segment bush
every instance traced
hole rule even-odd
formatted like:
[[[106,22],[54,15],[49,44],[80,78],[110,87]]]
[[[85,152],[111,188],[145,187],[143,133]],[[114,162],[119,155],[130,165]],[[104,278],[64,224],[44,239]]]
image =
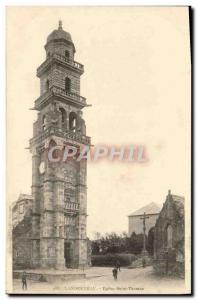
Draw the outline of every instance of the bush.
[[[117,259],[120,263],[120,266],[128,266],[132,264],[132,262],[136,260],[138,258],[133,254],[129,254],[122,253],[118,254],[109,254],[101,255],[103,254],[97,255],[92,255],[91,259],[92,265],[93,266],[105,266],[113,267],[116,265]]]

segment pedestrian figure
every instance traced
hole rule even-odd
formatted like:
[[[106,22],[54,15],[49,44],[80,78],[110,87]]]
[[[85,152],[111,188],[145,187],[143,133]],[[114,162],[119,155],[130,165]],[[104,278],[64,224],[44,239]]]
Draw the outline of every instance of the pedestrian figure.
[[[146,266],[146,261],[144,257],[142,260],[142,265],[144,269]]]
[[[118,259],[116,262],[116,267],[118,271],[122,271],[120,269],[120,261]]]
[[[27,289],[27,275],[25,271],[24,271],[22,275],[22,287],[23,291],[25,289]]]
[[[117,268],[115,267],[112,271],[114,279],[115,280],[117,280],[117,276],[118,272]]]

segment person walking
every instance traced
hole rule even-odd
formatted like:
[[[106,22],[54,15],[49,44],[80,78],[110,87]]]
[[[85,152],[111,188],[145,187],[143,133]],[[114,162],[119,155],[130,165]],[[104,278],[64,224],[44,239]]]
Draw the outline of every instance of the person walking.
[[[27,275],[25,271],[24,271],[22,275],[22,287],[23,291],[25,288],[27,291]]]
[[[146,261],[144,257],[142,260],[142,267],[145,268],[146,268]]]
[[[117,268],[115,267],[112,271],[114,279],[115,280],[117,280],[117,276],[118,272]]]

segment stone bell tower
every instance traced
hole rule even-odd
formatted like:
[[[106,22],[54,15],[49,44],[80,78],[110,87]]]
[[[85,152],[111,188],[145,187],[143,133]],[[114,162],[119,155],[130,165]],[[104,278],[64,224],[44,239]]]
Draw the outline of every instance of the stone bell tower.
[[[83,65],[74,61],[75,47],[70,34],[62,29],[62,21],[59,21],[59,28],[55,30],[47,37],[47,41],[45,46],[46,54],[46,60],[37,68],[37,76],[40,80],[40,97],[35,101],[34,109],[38,111],[37,119],[33,126],[33,137],[30,141],[30,147],[32,155],[32,194],[34,199],[33,203],[32,222],[32,248],[31,263],[33,267],[64,269],[66,267],[70,267],[74,268],[83,267],[87,264],[87,246],[86,225],[87,211],[86,174],[87,162],[84,160],[79,162],[75,159],[71,159],[63,163],[62,161],[52,162],[48,159],[48,152],[50,148],[57,145],[63,147],[70,145],[80,148],[84,145],[90,145],[90,139],[86,134],[86,128],[85,123],[82,117],[82,109],[87,106],[85,97],[80,96],[80,77],[84,71]],[[57,156],[58,152],[53,154]]]

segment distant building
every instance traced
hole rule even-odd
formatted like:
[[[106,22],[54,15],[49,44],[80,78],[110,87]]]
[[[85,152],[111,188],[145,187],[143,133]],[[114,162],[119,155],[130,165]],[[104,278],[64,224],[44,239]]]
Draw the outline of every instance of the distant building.
[[[158,205],[153,202],[151,202],[151,203],[145,206],[134,212],[130,215],[128,217],[129,225],[128,232],[129,236],[134,232],[137,234],[142,234],[143,232],[143,220],[141,219],[145,213],[148,218],[146,220],[146,235],[152,227],[154,227],[157,219],[159,215],[160,209]]]
[[[13,227],[16,227],[24,218],[24,216],[29,215],[30,215],[32,207],[33,199],[34,198],[30,195],[24,194],[20,194],[18,200],[15,202],[14,203],[12,207],[12,223]]]
[[[17,201],[13,203],[12,210],[12,219],[13,229],[12,233],[13,243],[13,265],[15,269],[19,269],[23,268],[30,267],[29,260],[30,262],[31,252],[31,225],[33,198],[31,195],[24,194],[20,194]]]
[[[185,224],[184,217],[184,197],[173,195],[169,191],[162,209],[156,222],[155,228],[154,241],[154,266],[157,272],[162,274],[164,273],[173,274],[171,273],[184,275],[184,254],[185,236],[185,232],[184,228]]]

